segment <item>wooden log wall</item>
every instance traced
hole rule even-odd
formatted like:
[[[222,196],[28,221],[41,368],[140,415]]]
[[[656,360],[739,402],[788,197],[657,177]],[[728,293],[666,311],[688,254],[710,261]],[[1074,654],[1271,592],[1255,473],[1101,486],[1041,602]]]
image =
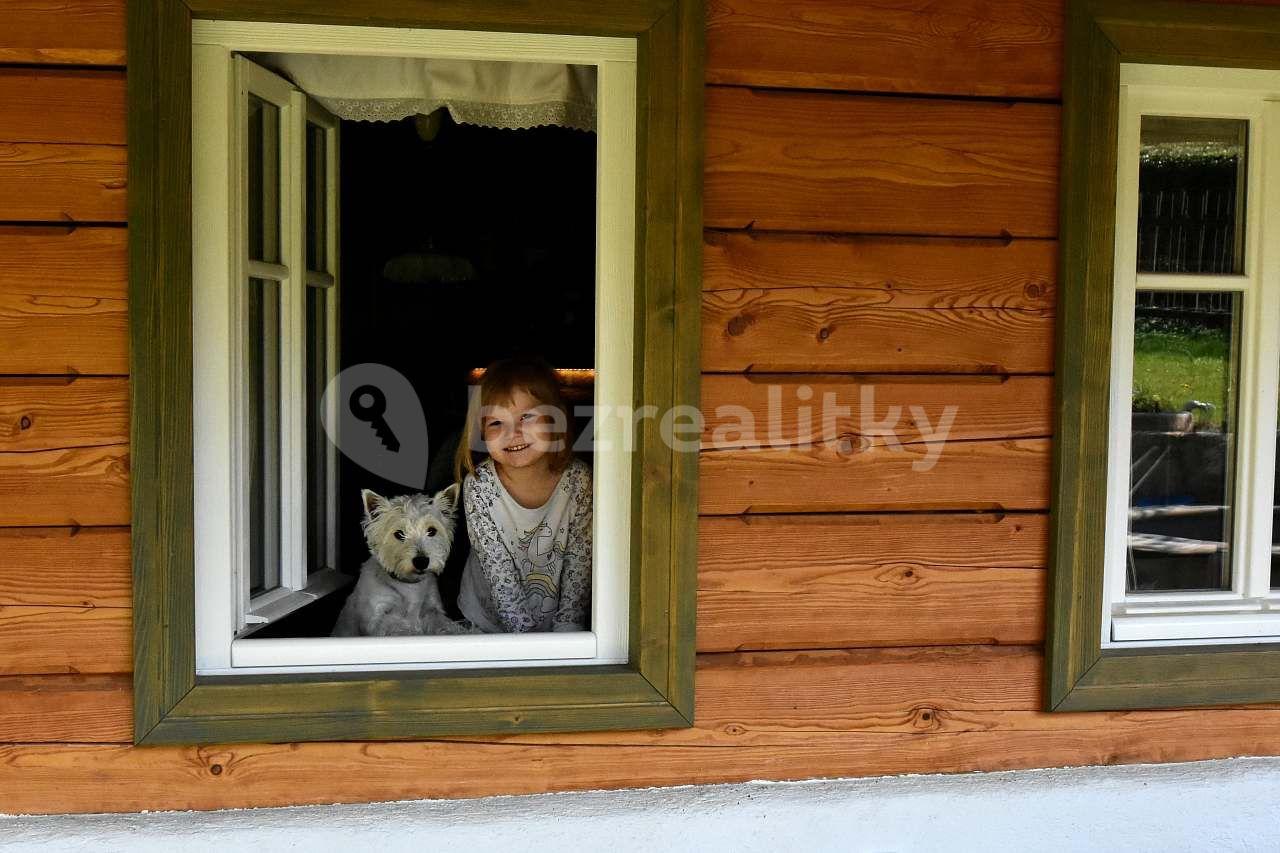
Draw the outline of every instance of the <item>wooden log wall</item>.
[[[709,0],[703,366],[708,448],[702,454],[696,728],[679,731],[451,739],[409,743],[336,743],[139,749],[131,747],[123,0],[8,0],[0,11],[0,367],[0,813],[199,809],[735,781],[1170,761],[1280,752],[1280,711],[1272,708],[1050,715],[1040,712],[1050,454],[1062,8],[1055,0]],[[733,404],[767,422],[770,388],[785,396],[834,394],[850,410],[824,431],[787,408],[769,431],[735,431],[715,410]],[[862,416],[915,405],[925,418],[903,418],[893,443],[862,429]],[[950,405],[957,408],[949,440],[930,471],[911,467],[931,451],[928,430]]]

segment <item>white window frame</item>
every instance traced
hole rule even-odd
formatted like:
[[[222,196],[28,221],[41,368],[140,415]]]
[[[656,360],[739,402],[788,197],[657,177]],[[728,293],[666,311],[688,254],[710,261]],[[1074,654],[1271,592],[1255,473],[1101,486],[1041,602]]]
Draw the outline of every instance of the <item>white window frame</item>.
[[[1280,639],[1280,590],[1270,590],[1271,546],[1278,388],[1280,372],[1280,72],[1125,63],[1120,71],[1115,260],[1112,340],[1106,553],[1102,630],[1103,648],[1270,642]],[[1134,330],[1136,291],[1150,290],[1238,292],[1240,308],[1233,529],[1232,586],[1229,591],[1126,593]],[[1248,119],[1243,274],[1236,275],[1137,274],[1138,178],[1141,116],[1147,115]]]
[[[631,451],[625,440],[632,420],[634,351],[637,47],[635,39],[554,35],[193,20],[193,340],[194,368],[196,668],[200,675],[507,666],[586,665],[627,662],[629,650]],[[239,438],[235,356],[238,309],[232,293],[242,271],[237,268],[241,176],[229,165],[238,134],[236,62],[237,52],[282,52],[588,64],[597,66],[596,352],[592,623],[590,631],[445,637],[245,639],[242,597],[231,556],[247,551],[246,520],[237,515],[240,498],[237,478]],[[288,518],[301,549],[289,558],[305,571],[305,471],[281,479],[296,497]],[[282,249],[293,270],[306,271],[299,223]],[[304,303],[287,310],[288,323],[304,323],[283,333],[299,340],[305,332]],[[303,128],[305,96],[296,92],[291,103],[294,123]],[[301,365],[297,365],[290,394],[305,394]],[[300,192],[301,176],[289,175],[287,185]],[[295,441],[302,439],[302,424],[288,425]],[[328,250],[337,251],[336,232]]]

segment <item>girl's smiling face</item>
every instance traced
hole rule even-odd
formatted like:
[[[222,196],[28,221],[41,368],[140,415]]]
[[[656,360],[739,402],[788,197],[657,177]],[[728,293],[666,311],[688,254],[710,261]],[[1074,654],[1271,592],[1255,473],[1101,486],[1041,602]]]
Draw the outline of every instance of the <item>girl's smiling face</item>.
[[[548,454],[560,449],[565,425],[555,423],[555,407],[543,405],[522,388],[516,388],[506,404],[487,407],[481,413],[481,433],[489,456],[499,465],[514,468],[524,468],[548,464]]]

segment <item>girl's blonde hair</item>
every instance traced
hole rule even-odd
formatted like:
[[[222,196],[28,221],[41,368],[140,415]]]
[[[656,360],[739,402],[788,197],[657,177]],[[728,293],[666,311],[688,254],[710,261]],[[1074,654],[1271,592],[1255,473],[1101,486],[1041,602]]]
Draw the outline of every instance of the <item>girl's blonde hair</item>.
[[[476,468],[473,447],[481,447],[483,443],[477,441],[482,413],[487,407],[501,405],[510,401],[517,389],[523,390],[541,406],[549,406],[559,411],[558,424],[564,424],[564,432],[557,436],[559,448],[551,452],[551,470],[558,473],[569,463],[573,456],[572,424],[556,373],[545,361],[535,358],[511,358],[495,362],[486,368],[478,389],[470,391],[467,415],[455,458],[454,477],[459,483],[469,474],[475,474]]]

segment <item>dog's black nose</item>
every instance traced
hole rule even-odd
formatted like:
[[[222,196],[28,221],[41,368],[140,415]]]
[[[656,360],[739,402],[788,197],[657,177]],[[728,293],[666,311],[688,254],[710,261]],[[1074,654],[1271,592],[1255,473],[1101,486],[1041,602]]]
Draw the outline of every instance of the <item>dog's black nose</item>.
[[[414,557],[412,562],[415,569],[419,574],[425,573],[428,569],[430,564],[429,560],[426,556],[419,554]]]

